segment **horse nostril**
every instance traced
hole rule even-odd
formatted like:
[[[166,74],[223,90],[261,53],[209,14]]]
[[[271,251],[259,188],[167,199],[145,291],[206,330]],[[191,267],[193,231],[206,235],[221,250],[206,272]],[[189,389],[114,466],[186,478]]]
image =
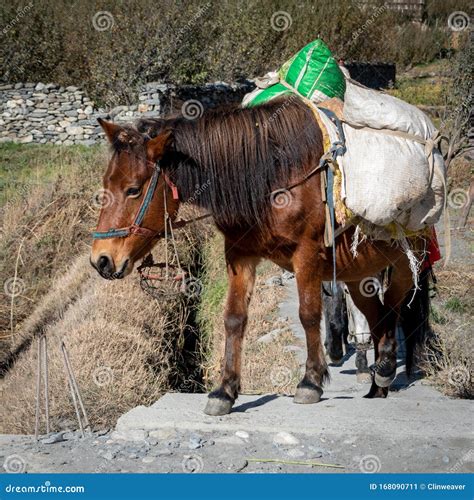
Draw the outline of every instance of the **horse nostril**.
[[[97,267],[100,272],[108,274],[111,273],[112,269],[111,261],[110,260],[107,256],[103,255],[101,256],[100,256],[97,262]]]

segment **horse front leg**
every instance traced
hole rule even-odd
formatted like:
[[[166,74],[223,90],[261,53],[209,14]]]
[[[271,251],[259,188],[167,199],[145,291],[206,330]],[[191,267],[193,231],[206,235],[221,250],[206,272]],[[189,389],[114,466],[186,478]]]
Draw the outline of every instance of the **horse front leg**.
[[[302,380],[298,385],[294,398],[295,403],[305,404],[318,403],[323,393],[322,385],[329,377],[320,332],[320,325],[322,305],[321,300],[321,286],[322,280],[319,269],[315,264],[315,252],[306,259],[301,257],[294,267],[296,276],[299,301],[299,317],[306,334],[307,352],[307,357],[305,374]]]
[[[209,415],[215,416],[229,414],[240,390],[241,362],[241,352],[248,314],[248,307],[251,297],[255,280],[255,271],[259,259],[238,256],[226,250],[227,268],[229,286],[224,316],[225,336],[225,351],[221,383],[219,388],[210,393],[204,412]]]

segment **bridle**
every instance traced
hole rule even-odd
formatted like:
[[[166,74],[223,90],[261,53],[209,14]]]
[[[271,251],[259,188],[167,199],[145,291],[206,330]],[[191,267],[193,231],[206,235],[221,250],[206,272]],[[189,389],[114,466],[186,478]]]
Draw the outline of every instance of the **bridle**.
[[[155,163],[147,159],[147,166],[153,167],[153,173],[140,206],[135,216],[132,224],[128,226],[120,228],[111,228],[106,231],[95,231],[91,234],[93,239],[123,238],[133,234],[143,237],[147,239],[156,238],[160,236],[162,232],[142,227],[143,220],[152,200],[158,184],[159,177],[161,172],[161,168],[158,161]],[[179,199],[178,191],[176,186],[163,171],[163,179],[170,188],[172,192],[174,201]],[[181,222],[189,222],[187,221],[178,221]],[[185,224],[181,224],[180,227]]]
[[[177,187],[162,170],[158,161],[154,162],[147,160],[147,165],[153,169],[153,173],[140,206],[131,225],[120,228],[111,228],[106,231],[95,231],[91,234],[93,239],[123,238],[133,234],[149,239],[158,239],[166,234],[166,226],[169,216],[167,213],[166,204],[165,202],[165,229],[158,231],[142,227],[143,220],[152,200],[157,187],[161,171],[165,182],[171,190],[174,200],[179,200],[179,195]],[[189,224],[212,216],[209,214],[205,214],[189,220],[169,221],[169,223],[173,229],[179,229]]]

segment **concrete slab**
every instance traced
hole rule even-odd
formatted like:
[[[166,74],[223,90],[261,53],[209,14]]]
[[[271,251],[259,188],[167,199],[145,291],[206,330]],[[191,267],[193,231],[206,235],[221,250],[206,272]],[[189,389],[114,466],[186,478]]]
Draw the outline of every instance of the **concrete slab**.
[[[363,399],[360,394],[350,394],[343,396],[338,393],[329,392],[324,395],[324,400],[314,405],[295,405],[291,397],[272,395],[240,395],[231,415],[219,417],[206,416],[203,412],[207,396],[203,394],[190,394],[168,393],[151,407],[136,407],[119,418],[116,428],[119,432],[128,432],[138,429],[148,431],[171,428],[181,430],[193,430],[202,432],[225,431],[247,431],[265,433],[288,432],[316,436],[388,436],[395,440],[419,437],[442,440],[447,438],[472,439],[473,424],[472,413],[474,407],[471,401],[453,400],[439,395],[429,387],[420,385],[411,389],[409,396],[407,391],[392,394],[386,400],[373,400]]]

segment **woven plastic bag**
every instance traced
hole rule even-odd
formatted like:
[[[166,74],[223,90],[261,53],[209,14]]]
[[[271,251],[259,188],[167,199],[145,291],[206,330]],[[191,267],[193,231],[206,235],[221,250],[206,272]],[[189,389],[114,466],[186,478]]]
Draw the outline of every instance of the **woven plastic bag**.
[[[308,44],[283,65],[277,72],[270,72],[262,78],[256,80],[257,89],[245,96],[242,105],[246,107],[255,106],[266,102],[276,97],[293,92],[291,88],[295,89],[298,93],[316,103],[335,97],[343,99],[345,90],[345,80],[342,72],[330,51],[323,41],[318,39]],[[290,88],[284,85],[279,81],[284,81]]]
[[[352,213],[377,226],[386,226],[396,222],[404,231],[416,232],[436,223],[440,217],[444,206],[445,192],[445,168],[443,158],[437,147],[437,131],[430,119],[418,108],[389,95],[362,87],[348,80],[344,105],[344,129],[346,141],[346,152],[339,162],[343,173],[342,198],[346,206]],[[411,139],[404,133],[420,140]]]

